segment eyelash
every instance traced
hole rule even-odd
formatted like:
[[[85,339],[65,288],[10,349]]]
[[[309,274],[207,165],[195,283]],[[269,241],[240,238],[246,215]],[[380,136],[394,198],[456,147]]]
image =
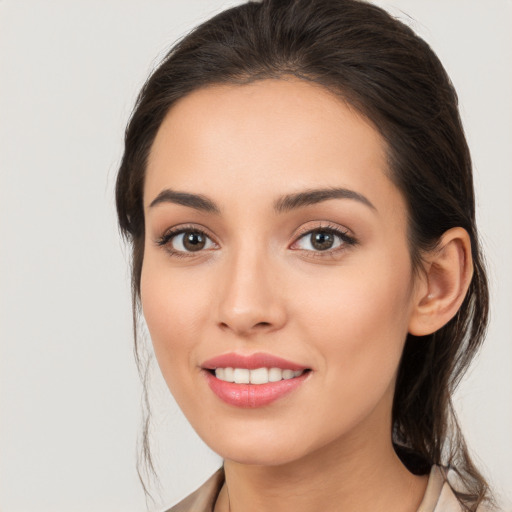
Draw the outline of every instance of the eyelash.
[[[357,240],[348,234],[348,230],[343,230],[336,226],[329,224],[317,226],[311,229],[307,229],[297,235],[292,245],[295,245],[298,241],[315,232],[320,232],[330,234],[340,239],[341,243],[340,247],[334,249],[318,250],[292,249],[295,250],[301,250],[310,254],[310,256],[323,258],[328,257],[332,257],[339,252],[347,249],[348,247],[357,245]],[[157,246],[164,247],[167,252],[173,257],[182,258],[192,257],[196,256],[195,251],[182,251],[173,249],[170,243],[176,236],[185,233],[194,233],[205,236],[216,245],[211,236],[204,230],[192,225],[188,225],[169,229],[160,237],[155,242]],[[198,250],[198,254],[204,252],[204,250]]]
[[[300,240],[316,232],[326,233],[334,236],[340,239],[341,243],[339,247],[333,249],[319,250],[294,249],[297,250],[301,250],[308,253],[310,257],[321,258],[335,257],[338,253],[346,250],[350,247],[357,245],[358,241],[353,236],[349,235],[348,230],[344,230],[337,226],[327,223],[329,224],[321,224],[312,228],[306,228],[298,234],[292,245],[295,245]]]
[[[192,225],[187,225],[176,228],[172,228],[166,231],[161,237],[156,240],[157,245],[165,248],[165,249],[172,257],[183,258],[192,257],[196,255],[193,251],[187,252],[173,249],[170,243],[174,237],[184,233],[194,233],[202,235],[212,241],[212,237],[204,230]],[[197,251],[198,254],[205,251]]]

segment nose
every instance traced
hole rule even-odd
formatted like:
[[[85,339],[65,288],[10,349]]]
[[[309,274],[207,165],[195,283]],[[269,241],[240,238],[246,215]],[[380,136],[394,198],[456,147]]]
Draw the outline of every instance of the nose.
[[[218,302],[217,324],[222,330],[229,330],[239,336],[247,337],[258,333],[271,332],[281,329],[286,322],[287,317],[285,300],[277,270],[270,260],[269,255],[255,253],[250,250],[243,253],[241,252],[226,262],[222,271],[219,275],[221,281],[217,298]]]

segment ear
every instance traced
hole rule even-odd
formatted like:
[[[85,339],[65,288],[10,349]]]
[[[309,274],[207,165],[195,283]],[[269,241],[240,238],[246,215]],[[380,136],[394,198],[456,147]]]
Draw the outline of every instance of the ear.
[[[424,257],[425,261],[423,272],[419,277],[415,292],[413,307],[409,324],[409,333],[418,336],[428,335],[438,330],[454,317],[461,305],[465,297],[473,275],[473,268],[470,237],[465,229],[457,227],[445,232],[441,238],[438,246]]]

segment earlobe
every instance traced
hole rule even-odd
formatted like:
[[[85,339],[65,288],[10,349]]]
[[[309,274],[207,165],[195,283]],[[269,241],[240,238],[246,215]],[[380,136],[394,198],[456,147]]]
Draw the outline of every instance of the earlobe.
[[[461,305],[465,297],[471,281],[473,272],[470,236],[464,228],[456,227],[445,232],[441,238],[437,248],[426,256],[426,263],[421,285],[417,289],[409,324],[409,333],[418,336],[428,335],[438,330],[454,317]]]

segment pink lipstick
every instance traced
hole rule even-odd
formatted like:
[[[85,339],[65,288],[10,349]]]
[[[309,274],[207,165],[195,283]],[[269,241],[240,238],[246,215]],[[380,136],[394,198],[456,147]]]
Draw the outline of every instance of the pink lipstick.
[[[201,365],[210,389],[222,400],[231,405],[243,408],[254,408],[268,405],[298,388],[308,377],[310,372],[307,367],[269,354],[258,353],[247,356],[231,353],[207,360]]]

